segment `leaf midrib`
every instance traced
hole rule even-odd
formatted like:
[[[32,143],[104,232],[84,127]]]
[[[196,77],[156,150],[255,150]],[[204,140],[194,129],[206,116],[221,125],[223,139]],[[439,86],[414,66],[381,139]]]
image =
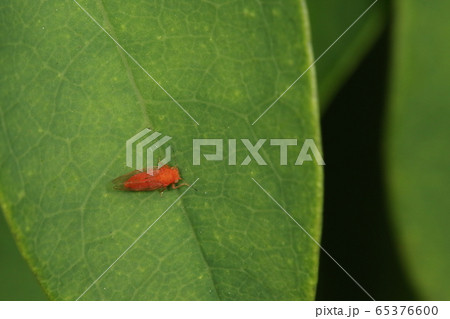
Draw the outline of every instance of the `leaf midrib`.
[[[138,86],[137,87],[136,81],[128,61],[128,59],[124,53],[120,48],[116,46],[116,48],[120,56],[127,73],[127,76],[135,93],[141,108],[143,114],[145,119],[145,127],[151,127],[153,126],[149,117],[146,107],[145,99],[143,97]],[[217,288],[217,284],[212,273],[211,268],[209,264],[206,259],[205,253],[201,245],[191,219],[187,211],[183,198],[180,198],[179,202],[182,210],[185,215],[190,227],[195,240],[197,244],[202,257],[203,261],[206,266],[209,277],[214,289],[216,295],[218,299],[220,299]],[[112,36],[117,39],[114,29],[109,19],[105,8],[103,4],[103,0],[98,0],[97,3],[103,17],[105,26],[109,31]]]
[[[153,126],[145,106],[146,104],[144,99],[136,83],[135,78],[133,74],[127,58],[122,49],[116,46],[116,50],[117,50],[127,73],[127,76],[130,82],[134,92],[135,93],[144,116],[144,127],[151,127]],[[102,14],[104,20],[104,24],[106,28],[114,39],[118,39],[115,33],[115,30],[110,21],[102,0],[97,0],[98,6]]]

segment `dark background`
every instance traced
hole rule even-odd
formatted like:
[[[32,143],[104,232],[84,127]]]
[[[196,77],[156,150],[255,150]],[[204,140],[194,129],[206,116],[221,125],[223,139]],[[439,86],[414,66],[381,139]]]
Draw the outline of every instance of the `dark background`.
[[[385,181],[383,174],[383,134],[384,116],[386,108],[390,49],[390,33],[386,29],[375,46],[342,88],[327,109],[321,120],[324,156],[326,164],[325,169],[325,187],[322,245],[364,288],[375,300],[418,300],[408,283],[398,256],[398,248],[395,243],[388,216]],[[327,255],[326,255],[321,251],[317,300],[371,300]]]

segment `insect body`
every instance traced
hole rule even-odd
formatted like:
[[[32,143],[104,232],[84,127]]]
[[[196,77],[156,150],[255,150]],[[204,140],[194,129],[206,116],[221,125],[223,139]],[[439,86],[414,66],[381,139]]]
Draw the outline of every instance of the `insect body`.
[[[146,170],[142,172],[137,170],[125,175],[119,177],[114,180],[113,179],[114,189],[126,191],[148,191],[159,190],[162,192],[170,186],[174,189],[184,186],[190,186],[185,183],[178,185],[174,185],[181,180],[178,169],[177,167],[172,167],[165,165],[160,168],[153,168],[148,172]]]

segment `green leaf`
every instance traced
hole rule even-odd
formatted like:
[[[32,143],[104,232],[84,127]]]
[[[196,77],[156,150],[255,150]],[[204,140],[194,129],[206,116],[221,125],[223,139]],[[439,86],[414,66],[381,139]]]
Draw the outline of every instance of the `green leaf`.
[[[324,112],[329,103],[379,37],[386,24],[387,18],[387,4],[383,1],[378,1],[344,34],[316,64],[321,111]],[[374,0],[309,0],[308,7],[310,14],[313,43],[315,55],[319,56],[349,28],[361,14],[373,4]]]
[[[448,56],[450,45],[447,40],[450,35],[450,24],[448,18],[450,3],[446,1],[434,1],[432,5],[426,0],[399,0],[396,2],[395,29],[393,43],[394,48],[392,83],[388,121],[387,142],[387,174],[390,188],[391,206],[395,226],[398,233],[399,243],[409,274],[423,299],[446,300],[450,297],[450,279],[447,272],[450,267],[450,239],[448,230],[450,199],[448,195],[450,172],[448,161],[450,154],[450,129],[448,123],[450,116],[450,93],[448,89],[448,80],[450,76],[450,63]]]
[[[320,238],[322,190],[322,169],[313,161],[300,166],[293,165],[304,139],[313,138],[320,149],[319,118],[313,73],[307,74],[255,124],[250,124],[313,62],[304,1],[216,1],[80,1],[81,5],[200,123],[199,127],[72,1],[36,1],[24,3],[10,0],[1,4],[1,60],[0,201],[22,252],[51,299],[65,300],[76,299],[153,223],[170,207],[145,235],[81,297],[85,300],[281,300],[314,299],[318,267],[318,247],[251,179],[258,181],[315,238]],[[184,180],[190,183],[199,180],[178,202],[171,206],[184,189],[166,191],[162,197],[156,192],[122,192],[111,189],[111,180],[129,170],[125,165],[125,141],[145,127],[171,136],[172,164],[178,166]],[[238,165],[230,166],[226,161],[203,161],[199,167],[192,164],[193,138],[213,138],[238,139]],[[240,138],[248,138],[254,145],[259,138],[298,138],[299,146],[289,148],[289,165],[280,167],[279,148],[266,142],[261,153],[268,165],[259,167],[254,160],[247,166],[240,165],[247,154]]]
[[[45,300],[46,297],[29,268],[21,256],[14,242],[3,215],[0,211],[0,286],[0,300]]]

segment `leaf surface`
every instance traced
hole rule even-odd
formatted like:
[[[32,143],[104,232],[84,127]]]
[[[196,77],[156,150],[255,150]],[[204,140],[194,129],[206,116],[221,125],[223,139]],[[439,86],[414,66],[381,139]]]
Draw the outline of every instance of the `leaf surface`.
[[[392,213],[406,267],[422,299],[447,300],[450,296],[450,279],[447,272],[450,267],[450,239],[448,230],[450,202],[448,191],[450,184],[450,168],[448,160],[450,155],[450,129],[448,122],[450,115],[450,93],[448,89],[448,80],[450,76],[449,44],[450,26],[447,13],[450,9],[450,3],[446,1],[435,1],[432,6],[428,1],[422,0],[409,1],[405,0],[396,0],[395,31],[393,41],[393,72],[386,140],[387,144],[387,175],[389,183]]]
[[[333,45],[327,52],[316,64],[321,111],[324,112],[329,103],[379,37],[386,24],[387,16],[387,6],[385,1],[380,0],[371,7],[352,27],[348,29],[374,2],[374,0],[361,0],[357,1],[351,0],[307,0],[310,16],[314,51],[316,58]],[[344,33],[343,37],[339,38]],[[333,44],[338,38],[337,42]]]
[[[78,1],[142,66],[165,89],[198,121],[198,125],[79,8],[74,1],[35,1],[31,2],[3,1],[1,8],[1,60],[0,201],[22,252],[51,299],[72,300],[82,296],[81,300],[274,300],[313,299],[317,280],[318,248],[299,228],[251,179],[256,180],[316,238],[320,237],[322,191],[322,169],[313,161],[300,166],[293,165],[304,139],[313,138],[320,149],[319,119],[313,73],[309,73],[254,125],[250,125],[312,62],[306,10],[303,1],[195,1],[82,1]],[[132,169],[125,168],[125,141],[146,127],[172,137],[172,165],[177,165],[186,183],[199,182],[173,205],[186,188],[166,191],[162,197],[156,192],[120,192],[112,189],[110,181]],[[248,139],[254,144],[261,138],[298,138],[299,146],[289,148],[289,165],[281,166],[279,148],[266,142],[261,152],[268,165],[258,166],[253,159],[248,165],[240,165],[248,154],[239,139]],[[193,165],[192,150],[193,138],[224,139],[225,161],[202,161],[200,166]],[[237,139],[237,165],[228,166],[228,139]],[[153,222],[152,227],[99,280],[95,281]],[[206,147],[203,152],[214,153],[214,148]]]

